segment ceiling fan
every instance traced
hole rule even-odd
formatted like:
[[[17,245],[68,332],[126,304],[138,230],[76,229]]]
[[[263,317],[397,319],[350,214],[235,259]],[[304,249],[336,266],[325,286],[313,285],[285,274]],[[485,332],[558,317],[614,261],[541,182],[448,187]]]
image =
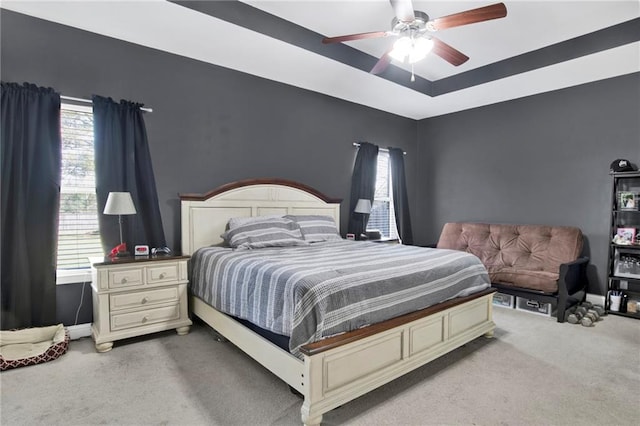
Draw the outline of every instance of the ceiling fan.
[[[466,62],[470,58],[458,50],[431,35],[431,33],[441,30],[505,17],[507,13],[506,5],[499,3],[433,19],[423,12],[414,10],[412,0],[390,0],[396,16],[392,20],[390,31],[381,31],[362,33],[332,37],[326,37],[321,41],[325,44],[372,38],[376,38],[392,36],[398,37],[392,48],[388,49],[369,72],[378,74],[384,71],[393,59],[403,62],[407,59],[412,65],[422,59],[431,51],[453,65],[458,66]],[[411,81],[416,80],[412,73]]]

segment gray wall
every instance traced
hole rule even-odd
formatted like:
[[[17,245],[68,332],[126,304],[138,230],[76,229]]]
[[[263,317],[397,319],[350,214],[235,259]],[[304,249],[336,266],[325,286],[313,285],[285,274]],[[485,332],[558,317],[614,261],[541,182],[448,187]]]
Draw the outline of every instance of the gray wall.
[[[391,145],[415,154],[416,121],[224,68],[44,21],[1,9],[1,76],[3,81],[26,82],[52,87],[63,95],[88,98],[95,94],[145,103],[154,112],[145,115],[145,119],[165,232],[171,249],[180,249],[178,193],[205,192],[227,182],[256,177],[278,177],[302,182],[332,197],[348,199],[351,173],[356,150],[351,143],[363,140],[385,147]],[[415,180],[413,162],[407,161],[408,185]],[[347,201],[343,203],[342,229],[346,230]]]
[[[437,241],[443,223],[454,221],[563,225],[579,226],[586,236],[585,254],[591,257],[590,292],[604,294],[606,286],[607,251],[609,238],[609,207],[612,183],[608,174],[610,163],[617,158],[626,158],[635,163],[640,162],[640,73],[629,75],[480,108],[423,120],[418,124],[418,161],[420,165],[415,188],[419,219],[416,223],[416,239],[423,243]]]
[[[0,9],[1,45],[0,75],[3,81],[51,86],[63,95],[85,98],[95,94],[145,103],[154,110],[145,118],[163,222],[169,246],[175,250],[180,250],[180,228],[179,193],[205,192],[225,183],[254,177],[278,177],[302,182],[332,197],[343,198],[341,228],[346,231],[351,174],[356,151],[351,143],[364,140],[383,146],[395,146],[416,154],[416,121],[246,74],[67,27]],[[82,284],[58,286],[58,319],[68,325],[73,324],[81,296]],[[406,167],[410,198],[414,196],[412,184],[415,179],[415,155],[408,155]],[[77,323],[91,322],[91,306],[86,294]]]

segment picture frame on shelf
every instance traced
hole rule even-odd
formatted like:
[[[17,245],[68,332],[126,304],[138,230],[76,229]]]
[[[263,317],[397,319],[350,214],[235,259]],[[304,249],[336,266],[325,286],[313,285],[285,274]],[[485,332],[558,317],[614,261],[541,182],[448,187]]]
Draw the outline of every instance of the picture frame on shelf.
[[[638,197],[638,193],[629,191],[622,191],[618,193],[618,200],[619,210],[632,211],[637,211],[639,203]]]
[[[630,228],[624,227],[626,228],[617,228],[616,234],[614,237],[613,242],[618,245],[630,245],[635,244],[636,240],[636,228]]]
[[[640,279],[640,254],[637,250],[621,248],[616,251],[613,265],[614,267],[613,272],[615,276],[620,277],[636,279]],[[623,280],[619,281],[621,285]],[[627,281],[627,286],[629,285]]]

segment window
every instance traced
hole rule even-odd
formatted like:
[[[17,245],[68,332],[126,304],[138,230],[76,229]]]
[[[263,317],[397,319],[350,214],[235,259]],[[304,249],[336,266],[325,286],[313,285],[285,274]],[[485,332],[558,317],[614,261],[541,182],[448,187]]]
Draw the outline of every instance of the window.
[[[396,226],[392,192],[392,181],[388,151],[384,151],[380,150],[378,154],[377,167],[377,174],[374,201],[367,227],[368,230],[379,230],[382,237],[393,238],[398,238],[398,234]]]
[[[103,256],[98,224],[97,205],[95,183],[93,116],[92,108],[65,104],[61,105],[61,132],[62,140],[61,191],[58,234],[57,269],[64,275],[65,270],[76,270],[90,267],[88,256]]]

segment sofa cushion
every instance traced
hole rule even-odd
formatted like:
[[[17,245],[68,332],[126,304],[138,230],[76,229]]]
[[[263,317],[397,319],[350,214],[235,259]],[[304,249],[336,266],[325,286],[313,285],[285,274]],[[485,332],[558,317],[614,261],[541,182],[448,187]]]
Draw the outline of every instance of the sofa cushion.
[[[547,293],[553,293],[557,292],[558,288],[557,282],[559,278],[559,273],[555,273],[543,271],[534,271],[510,267],[504,267],[500,268],[488,268],[491,282],[508,286],[541,291]]]
[[[560,264],[575,261],[582,252],[583,240],[581,230],[575,227],[559,226],[490,224],[480,223],[446,223],[436,247],[441,248],[462,250],[476,255],[489,271],[492,282],[552,293],[556,293]]]

